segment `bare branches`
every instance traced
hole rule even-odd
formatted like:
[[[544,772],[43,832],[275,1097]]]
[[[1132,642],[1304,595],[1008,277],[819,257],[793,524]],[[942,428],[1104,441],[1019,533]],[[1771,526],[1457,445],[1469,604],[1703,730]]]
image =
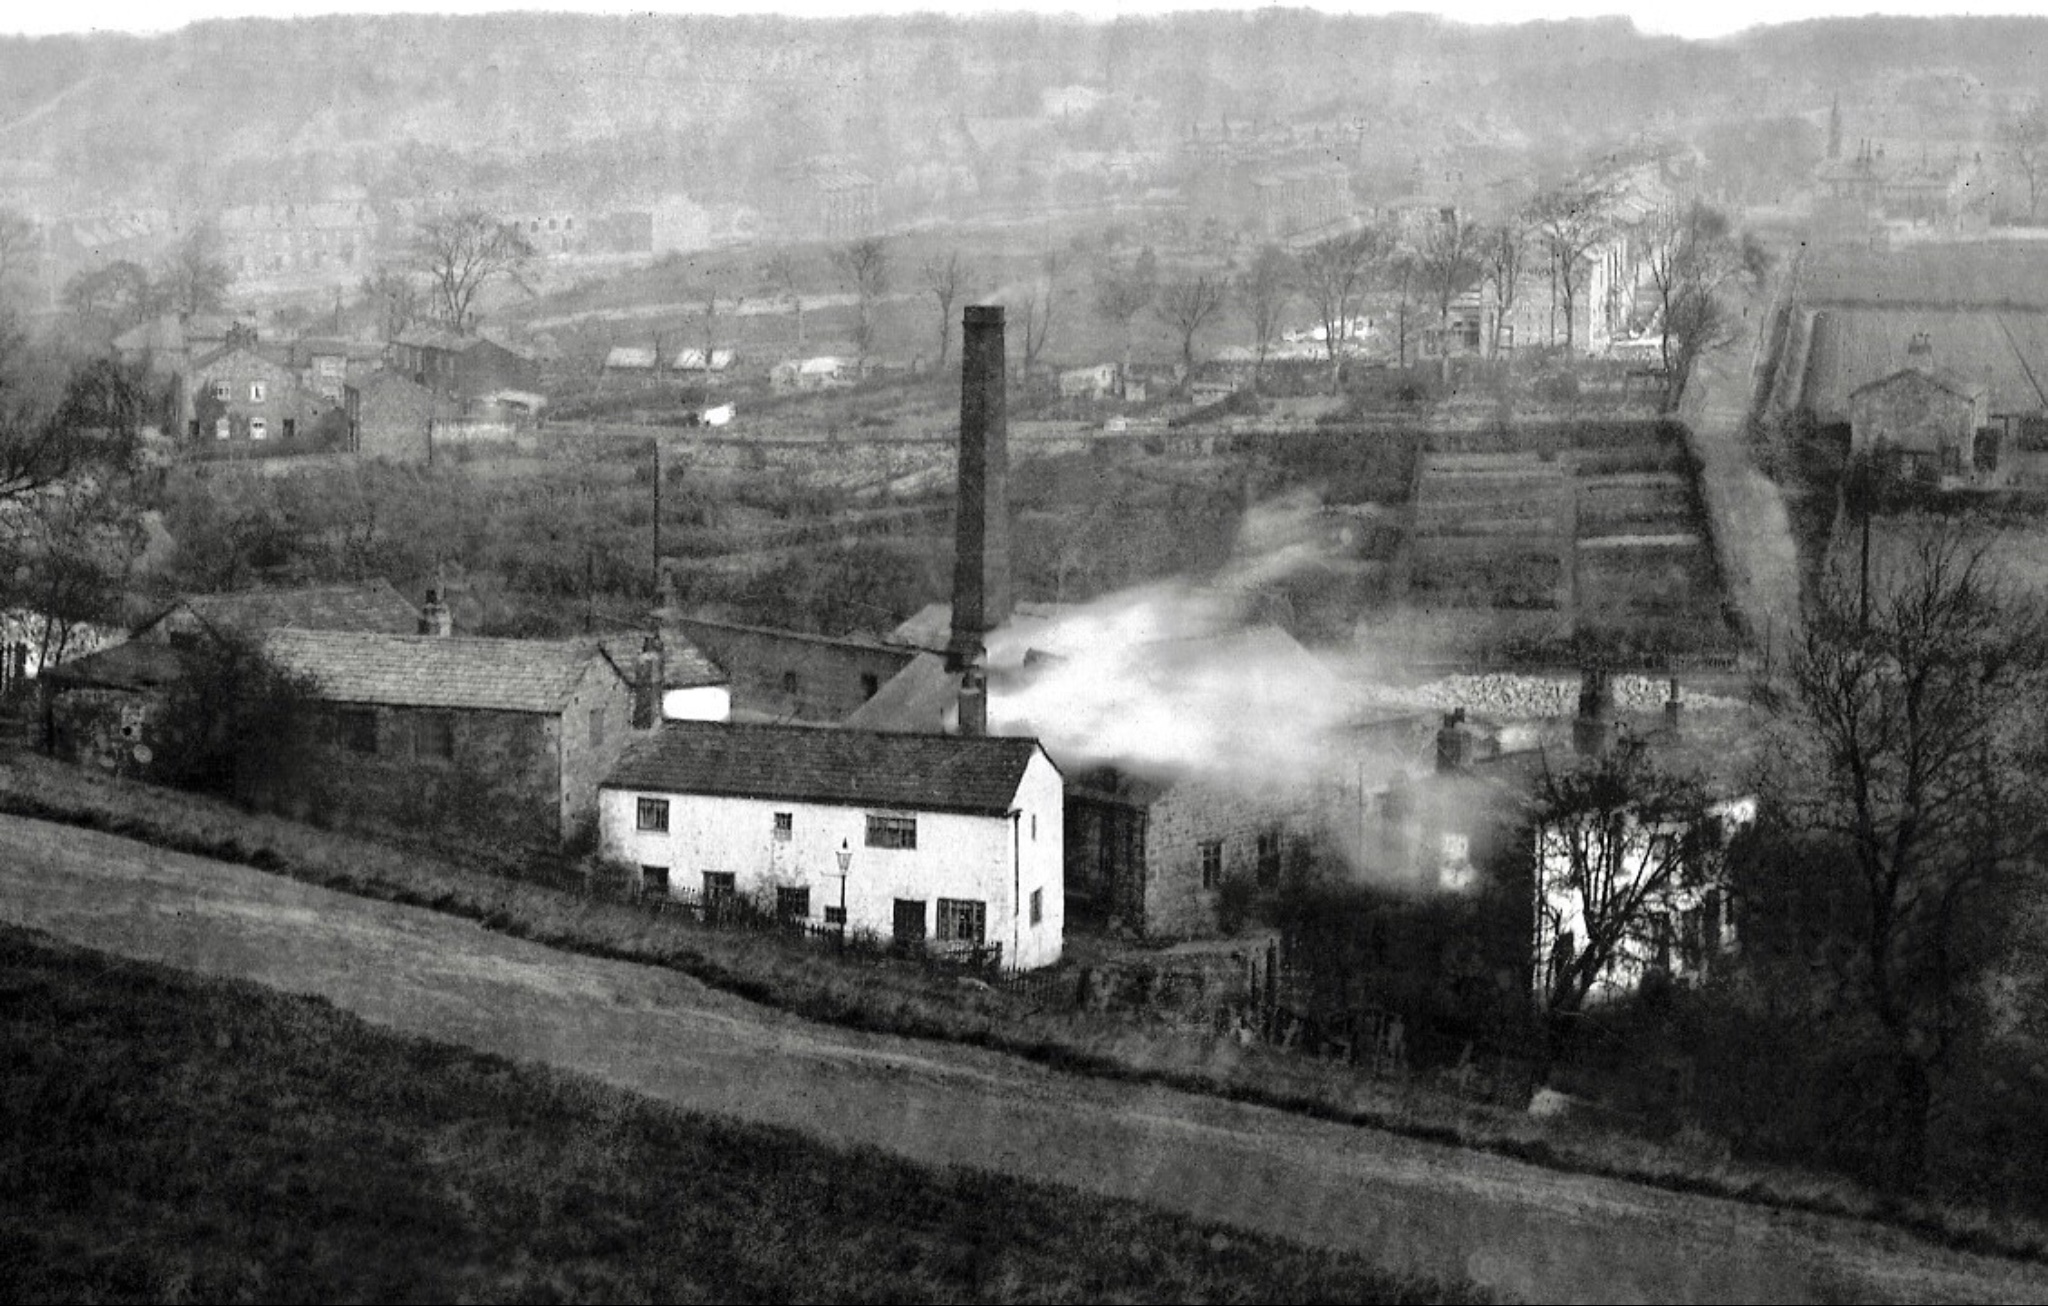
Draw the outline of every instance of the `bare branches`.
[[[1997,125],[1997,142],[2000,155],[2020,171],[2027,181],[2029,201],[2028,219],[2031,224],[2037,219],[2040,182],[2048,171],[2048,106],[2037,103],[2028,109],[2003,118]]]
[[[802,279],[800,268],[794,256],[786,250],[779,250],[768,259],[763,271],[769,281],[791,305],[794,314],[795,346],[800,351],[805,347],[804,305],[801,291]]]
[[[434,313],[455,330],[466,330],[474,324],[474,305],[479,294],[493,279],[513,274],[532,251],[520,232],[479,209],[471,208],[422,221],[414,245],[415,264],[428,277]]]
[[[1222,278],[1199,274],[1194,277],[1178,280],[1162,287],[1154,310],[1161,320],[1180,334],[1182,345],[1183,375],[1191,381],[1194,368],[1193,342],[1195,334],[1221,311],[1226,301],[1226,284]]]
[[[1614,199],[1612,190],[1603,184],[1574,184],[1544,193],[1531,204],[1530,219],[1550,261],[1555,282],[1561,295],[1566,325],[1565,345],[1569,352],[1575,345],[1576,302],[1583,283],[1582,261],[1611,235],[1612,227],[1610,212]]]
[[[1385,233],[1371,228],[1321,241],[1301,253],[1298,262],[1302,290],[1314,306],[1320,322],[1331,367],[1333,390],[1336,384],[1343,344],[1349,334],[1353,312],[1375,269],[1388,258],[1392,245]]]
[[[1236,279],[1234,295],[1252,330],[1256,355],[1252,388],[1258,389],[1270,344],[1278,335],[1286,308],[1294,292],[1292,262],[1278,246],[1269,244],[1261,249],[1249,268]]]
[[[1502,327],[1515,308],[1529,242],[1529,231],[1519,220],[1509,219],[1485,231],[1479,243],[1478,258],[1486,280],[1492,285],[1495,311],[1491,332],[1490,353],[1497,356],[1500,352]]]
[[[1053,326],[1062,291],[1061,280],[1064,269],[1063,261],[1057,252],[1048,252],[1041,258],[1037,274],[1025,294],[1021,316],[1023,328],[1024,370],[1027,379],[1035,372]]]
[[[925,287],[937,301],[939,317],[937,370],[944,371],[949,357],[953,307],[965,287],[966,276],[958,251],[951,251],[942,262],[935,257],[926,260],[922,268],[922,276]]]
[[[852,280],[855,297],[856,318],[854,336],[858,359],[863,369],[874,344],[876,328],[876,315],[880,301],[889,289],[891,268],[886,243],[880,238],[871,237],[855,241],[835,251],[832,259],[843,274]]]
[[[1661,357],[1666,377],[1664,404],[1666,411],[1676,410],[1697,360],[1707,351],[1729,342],[1733,323],[1720,295],[1724,285],[1744,269],[1744,251],[1733,236],[1727,216],[1702,202],[1696,201],[1661,214],[1651,226],[1647,268],[1658,301]]]

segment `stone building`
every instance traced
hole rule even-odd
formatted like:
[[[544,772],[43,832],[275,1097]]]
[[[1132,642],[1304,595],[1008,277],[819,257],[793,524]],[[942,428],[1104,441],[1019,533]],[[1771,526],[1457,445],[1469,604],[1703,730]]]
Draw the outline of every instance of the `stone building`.
[[[182,420],[190,437],[209,445],[232,443],[258,445],[273,442],[286,447],[310,432],[311,420],[319,410],[302,389],[298,372],[286,362],[257,344],[250,332],[195,360],[183,384]]]
[[[837,638],[678,616],[665,622],[730,676],[731,709],[740,718],[826,723],[844,721],[911,662],[915,651],[854,638]]]

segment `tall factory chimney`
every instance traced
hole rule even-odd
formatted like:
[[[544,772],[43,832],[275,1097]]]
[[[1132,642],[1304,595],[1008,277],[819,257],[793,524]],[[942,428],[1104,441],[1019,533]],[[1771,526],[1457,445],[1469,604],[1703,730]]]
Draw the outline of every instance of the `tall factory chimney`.
[[[996,305],[970,305],[963,313],[962,376],[958,498],[956,508],[956,553],[950,637],[946,657],[947,670],[962,675],[960,729],[963,734],[986,733],[986,633],[1007,621],[1012,610],[1006,409],[1006,366],[1003,307]]]

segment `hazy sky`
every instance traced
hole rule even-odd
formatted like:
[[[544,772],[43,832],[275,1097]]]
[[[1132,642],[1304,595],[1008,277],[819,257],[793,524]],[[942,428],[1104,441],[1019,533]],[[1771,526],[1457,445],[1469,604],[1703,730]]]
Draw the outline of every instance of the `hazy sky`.
[[[8,3],[0,17],[0,33],[33,34],[103,30],[138,32],[166,31],[202,18],[237,16],[285,17],[326,12],[482,12],[522,9],[600,13],[693,12],[716,13],[784,13],[808,16],[880,12],[1022,10],[1059,13],[1083,10],[1093,17],[1167,12],[1185,9],[1254,9],[1268,6],[1252,0],[1002,0],[986,5],[944,0],[705,0],[695,3],[655,0],[340,0],[162,0],[147,4],[129,0]],[[1337,12],[1431,11],[1467,21],[1494,22],[1621,13],[1630,16],[1643,31],[1714,37],[1764,22],[1784,22],[1819,16],[1876,12],[1901,14],[2048,13],[2048,0],[1784,0],[1663,0],[1437,0],[1298,0],[1293,6]]]

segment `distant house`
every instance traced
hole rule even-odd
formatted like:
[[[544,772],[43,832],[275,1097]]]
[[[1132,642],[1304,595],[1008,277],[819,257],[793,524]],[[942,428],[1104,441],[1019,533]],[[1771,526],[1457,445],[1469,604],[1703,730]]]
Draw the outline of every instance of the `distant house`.
[[[1088,367],[1063,370],[1058,376],[1059,392],[1062,398],[1084,398],[1100,400],[1113,396],[1116,392],[1119,368],[1115,364],[1105,363]]]
[[[539,390],[539,363],[529,354],[482,335],[462,333],[439,327],[411,328],[392,341],[387,354],[389,366],[436,393],[468,399],[503,389]]]
[[[267,349],[255,343],[250,334],[194,360],[183,384],[183,418],[189,437],[208,445],[277,443],[288,448],[310,431],[310,421],[320,410],[301,389],[299,373],[290,365],[288,351]]]
[[[1062,788],[1060,773],[1033,740],[879,734],[785,726],[670,723],[631,747],[603,783],[599,839],[605,854],[638,868],[644,893],[752,899],[787,919],[889,937],[901,946],[999,956],[1003,964],[1029,969],[1053,964],[1062,953],[1064,914]]]
[[[371,342],[334,337],[306,336],[292,342],[290,348],[290,364],[300,370],[302,385],[306,392],[332,404],[340,405],[352,374],[359,375],[363,367],[381,361],[383,347]]]
[[[833,388],[853,384],[856,379],[852,362],[828,355],[800,360],[785,360],[774,365],[770,373],[771,389],[778,393],[785,393]]]
[[[1896,463],[1902,470],[1931,477],[1962,477],[1995,471],[1998,463],[1996,434],[1986,429],[1988,414],[1986,384],[1943,369],[1908,367],[1854,389],[1850,396],[1851,450]]]

